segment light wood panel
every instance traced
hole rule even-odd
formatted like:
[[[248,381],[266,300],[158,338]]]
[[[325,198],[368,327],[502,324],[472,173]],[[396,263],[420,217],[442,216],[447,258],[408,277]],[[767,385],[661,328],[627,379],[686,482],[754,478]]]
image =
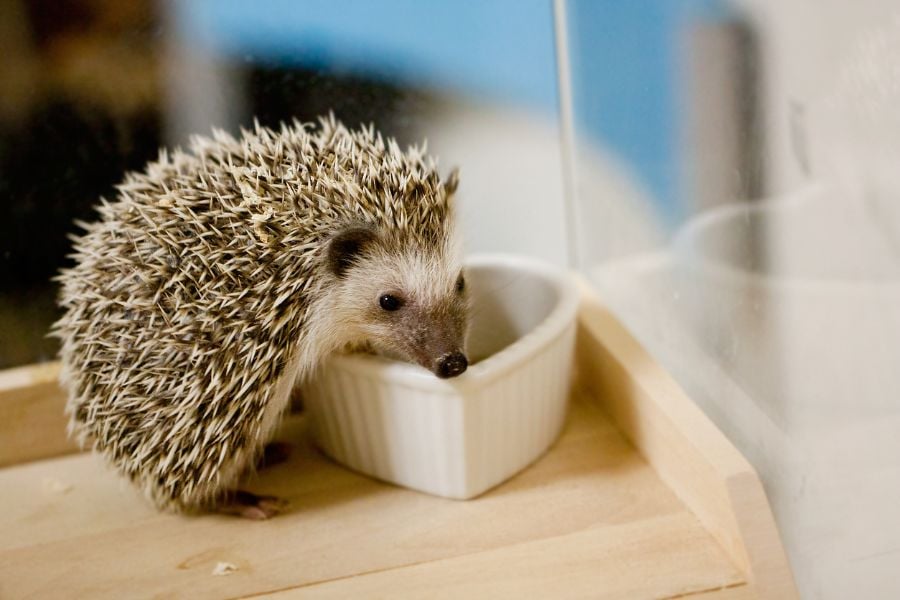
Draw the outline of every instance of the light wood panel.
[[[684,501],[747,576],[762,598],[797,598],[797,593],[790,568],[762,486],[753,468],[683,391],[671,377],[603,305],[592,291],[583,285],[583,301],[580,313],[577,356],[580,382],[648,461],[667,485]]]
[[[534,598],[590,598],[598,600],[620,598],[663,598],[682,597],[744,583],[741,575],[690,514],[682,513],[611,526],[590,528],[572,533],[408,567],[399,572],[393,569],[264,595],[266,599],[421,598],[447,599],[470,598],[511,599]]]
[[[64,410],[65,401],[63,393],[57,382],[60,364],[53,362],[0,371],[0,467],[69,453],[79,450],[67,437]]]
[[[205,598],[268,594],[278,597],[547,597],[744,599],[797,597],[790,572],[763,490],[753,469],[671,379],[594,296],[586,292],[580,317],[578,357],[579,385],[564,435],[548,454],[523,473],[472,502],[444,500],[378,483],[332,464],[311,448],[303,418],[290,418],[280,436],[299,445],[293,460],[260,475],[246,487],[290,499],[292,511],[270,522],[256,523],[211,515],[191,518],[157,514],[128,486],[90,454],[68,454],[77,449],[65,436],[64,399],[56,384],[59,366],[55,363],[0,372],[0,467],[0,505],[0,597],[121,597],[130,595]],[[211,574],[219,562],[234,564],[238,570],[224,577]]]
[[[302,419],[291,419],[281,438],[302,441],[292,461],[259,475],[250,487],[256,491],[281,495],[291,500],[292,511],[269,522],[258,523],[217,516],[190,518],[157,514],[88,453],[0,469],[0,597],[123,597],[139,591],[141,596],[232,597],[364,578],[375,572],[373,591],[401,585],[409,577],[409,595],[428,587],[431,576],[436,590],[467,578],[483,563],[494,570],[456,589],[465,594],[480,586],[508,594],[520,573],[531,573],[528,585],[550,586],[555,570],[561,569],[556,598],[589,590],[592,575],[599,589],[609,581],[612,597],[651,597],[741,582],[743,577],[708,533],[596,408],[579,397],[573,404],[565,433],[551,451],[528,470],[473,502],[450,501],[400,489],[353,474],[325,460],[308,444]],[[233,563],[239,570],[226,576],[211,575],[218,562]],[[646,575],[650,566],[659,576]],[[563,575],[572,576],[571,588]]]

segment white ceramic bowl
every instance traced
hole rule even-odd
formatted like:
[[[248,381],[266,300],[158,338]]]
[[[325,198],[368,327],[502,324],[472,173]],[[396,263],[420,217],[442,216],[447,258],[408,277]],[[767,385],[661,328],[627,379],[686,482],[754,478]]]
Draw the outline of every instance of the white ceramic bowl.
[[[463,499],[474,497],[514,475],[544,453],[560,433],[565,417],[573,357],[578,291],[566,272],[528,259],[498,255],[474,258],[466,263],[466,282],[474,301],[467,353],[471,363],[464,375],[443,381],[422,367],[367,355],[340,355],[332,357],[302,389],[318,446],[333,459],[357,471],[396,484],[440,496]]]

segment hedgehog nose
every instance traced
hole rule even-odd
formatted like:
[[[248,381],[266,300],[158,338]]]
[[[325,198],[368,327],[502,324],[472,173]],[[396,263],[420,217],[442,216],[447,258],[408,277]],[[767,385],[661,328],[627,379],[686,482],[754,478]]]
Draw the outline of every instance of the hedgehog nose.
[[[466,371],[468,364],[466,356],[459,352],[455,352],[443,356],[438,360],[435,371],[438,377],[443,379],[455,377]]]

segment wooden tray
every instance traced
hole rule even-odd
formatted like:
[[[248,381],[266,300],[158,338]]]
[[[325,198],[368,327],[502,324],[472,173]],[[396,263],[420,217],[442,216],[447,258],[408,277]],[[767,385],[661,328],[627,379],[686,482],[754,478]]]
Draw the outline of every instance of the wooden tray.
[[[761,484],[749,464],[599,302],[587,294],[580,316],[577,381],[566,431],[550,452],[521,474],[475,500],[455,501],[432,497],[367,479],[329,462],[310,445],[303,416],[288,418],[278,438],[298,445],[290,462],[260,473],[245,487],[290,499],[291,511],[265,523],[212,515],[190,518],[155,513],[132,489],[89,454],[79,453],[67,440],[54,363],[0,372],[0,598],[107,597],[435,598],[690,598],[695,599],[796,598],[793,580]],[[235,569],[224,575],[212,574],[226,564]]]

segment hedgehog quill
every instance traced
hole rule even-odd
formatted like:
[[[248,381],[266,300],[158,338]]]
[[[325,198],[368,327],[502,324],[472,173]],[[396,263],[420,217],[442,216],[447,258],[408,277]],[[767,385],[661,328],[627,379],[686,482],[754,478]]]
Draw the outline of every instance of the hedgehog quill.
[[[331,117],[314,126],[296,123],[273,130],[258,125],[237,139],[222,132],[191,139],[190,152],[163,153],[141,173],[128,173],[114,201],[101,200],[97,222],[79,224],[86,232],[74,239],[74,266],[61,272],[60,304],[65,312],[52,331],[61,341],[62,382],[68,393],[69,433],[94,450],[130,479],[160,509],[181,512],[216,510],[262,519],[279,512],[280,501],[236,490],[241,474],[256,462],[285,410],[292,388],[330,353],[360,346],[417,363],[446,379],[466,371],[465,342],[468,306],[453,218],[453,197],[458,180],[455,170],[442,182],[433,160],[420,147],[404,150],[369,127],[351,131]]]

